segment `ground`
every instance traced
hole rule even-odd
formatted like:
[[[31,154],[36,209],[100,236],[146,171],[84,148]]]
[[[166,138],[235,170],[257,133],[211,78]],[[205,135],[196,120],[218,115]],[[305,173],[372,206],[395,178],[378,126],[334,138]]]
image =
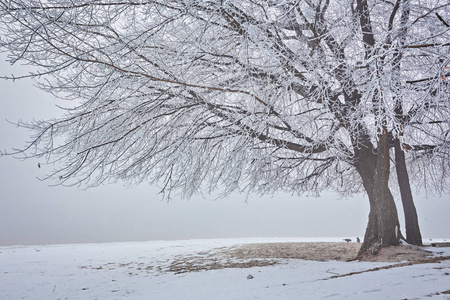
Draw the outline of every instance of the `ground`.
[[[379,255],[368,258],[364,261],[354,260],[361,244],[350,242],[340,242],[336,239],[241,239],[168,241],[133,243],[0,247],[0,299],[199,299],[362,299],[450,299],[450,247],[418,247],[406,245],[382,249]]]
[[[196,271],[229,268],[243,268],[267,266],[282,263],[287,259],[295,259],[317,261],[351,261],[356,259],[360,247],[360,243],[342,242],[291,242],[289,243],[259,243],[233,246],[229,247],[216,248],[207,252],[203,252],[186,255],[176,258],[167,270],[168,272],[180,273]],[[368,255],[361,261],[380,262],[389,262],[416,261],[424,259],[430,256],[431,252],[425,250],[421,247],[409,245],[402,245],[397,247],[390,247],[381,249],[377,255]]]

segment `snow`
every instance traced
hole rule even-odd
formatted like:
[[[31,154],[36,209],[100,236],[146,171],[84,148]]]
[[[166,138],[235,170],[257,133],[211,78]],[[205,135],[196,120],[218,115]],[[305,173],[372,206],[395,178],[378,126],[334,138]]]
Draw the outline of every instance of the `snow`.
[[[346,277],[330,278],[335,275],[345,274],[393,264],[353,261],[349,262],[331,261],[322,262],[299,260],[286,260],[279,264],[271,266],[246,268],[232,268],[180,273],[168,272],[169,266],[187,257],[201,258],[217,250],[244,244],[270,242],[342,241],[342,239],[256,238],[254,239],[225,239],[94,244],[0,247],[0,299],[206,299],[387,299],[421,299],[426,297],[432,299],[450,299],[450,295],[441,293],[450,289],[450,260],[444,260],[439,263],[419,264],[351,275]],[[450,255],[450,248],[426,248],[436,254],[446,256]],[[254,277],[248,280],[249,274]]]

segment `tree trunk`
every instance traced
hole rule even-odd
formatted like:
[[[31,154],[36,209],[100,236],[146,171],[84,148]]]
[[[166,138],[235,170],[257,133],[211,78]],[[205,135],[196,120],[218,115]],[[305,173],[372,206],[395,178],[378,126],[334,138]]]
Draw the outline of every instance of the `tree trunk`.
[[[369,198],[370,208],[369,219],[363,243],[359,252],[359,256],[363,255],[367,253],[376,254],[381,247],[385,246],[398,245],[400,237],[398,215],[394,200],[389,188],[388,183],[390,170],[389,169],[389,148],[387,135],[380,135],[377,152],[378,153],[374,154],[375,150],[371,147],[361,147],[356,150],[357,157],[355,165],[361,177]]]
[[[360,250],[360,255],[368,252],[375,255],[381,247],[385,246],[398,245],[400,237],[398,216],[397,211],[393,197],[387,185],[374,184],[372,191],[368,192],[370,207],[369,219],[365,234],[363,243]],[[377,181],[376,176],[374,181]]]
[[[405,161],[405,155],[401,148],[399,139],[394,139],[395,156],[396,170],[401,196],[405,220],[406,239],[408,243],[416,245],[422,245],[422,238],[419,226],[417,212],[413,200],[412,191],[411,193],[410,183]]]

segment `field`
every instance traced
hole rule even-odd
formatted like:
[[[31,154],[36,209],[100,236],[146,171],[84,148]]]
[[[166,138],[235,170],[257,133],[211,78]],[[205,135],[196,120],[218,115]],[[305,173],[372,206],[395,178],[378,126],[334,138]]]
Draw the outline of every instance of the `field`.
[[[418,248],[407,245],[384,249],[381,254],[366,261],[354,260],[360,244],[353,242],[344,242],[340,239],[260,238],[256,239],[234,239],[167,241],[95,244],[0,247],[0,299],[303,299],[450,299],[450,247],[430,247]]]

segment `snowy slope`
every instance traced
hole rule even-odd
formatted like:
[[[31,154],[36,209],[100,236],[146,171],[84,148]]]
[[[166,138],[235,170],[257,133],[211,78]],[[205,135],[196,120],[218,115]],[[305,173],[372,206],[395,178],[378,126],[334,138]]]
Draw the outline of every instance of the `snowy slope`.
[[[295,260],[287,260],[280,264],[270,266],[246,268],[230,268],[177,274],[168,270],[170,266],[188,256],[201,258],[210,254],[212,249],[251,243],[270,242],[290,242],[323,240],[325,239],[275,239],[233,239],[211,240],[165,241],[130,243],[0,247],[0,299],[260,299],[450,299],[450,294],[441,293],[450,289],[450,260],[445,260],[440,263],[421,264],[363,273],[339,278],[329,278],[335,275],[365,270],[393,263],[345,262],[330,261],[322,262]],[[450,255],[450,248],[429,248],[441,255]],[[342,241],[339,239],[330,239],[326,241]]]

